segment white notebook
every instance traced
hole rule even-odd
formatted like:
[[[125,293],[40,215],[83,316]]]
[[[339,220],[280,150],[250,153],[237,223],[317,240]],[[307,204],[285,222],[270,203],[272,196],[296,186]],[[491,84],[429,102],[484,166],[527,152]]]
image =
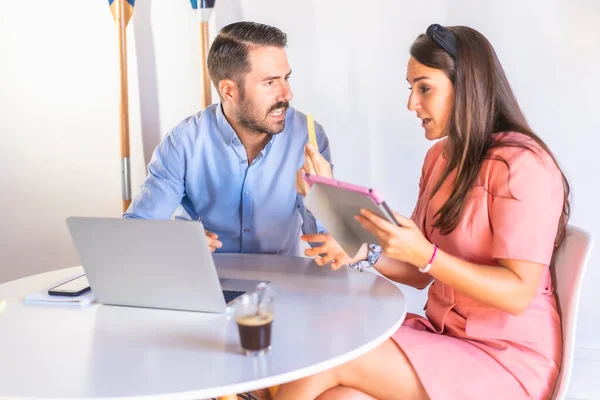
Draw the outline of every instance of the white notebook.
[[[92,290],[78,296],[63,296],[49,295],[48,292],[49,289],[68,281],[81,275],[81,273],[78,274],[56,283],[38,292],[30,294],[24,297],[24,304],[47,305],[72,306],[77,306],[81,307],[89,305],[95,301],[95,297]]]

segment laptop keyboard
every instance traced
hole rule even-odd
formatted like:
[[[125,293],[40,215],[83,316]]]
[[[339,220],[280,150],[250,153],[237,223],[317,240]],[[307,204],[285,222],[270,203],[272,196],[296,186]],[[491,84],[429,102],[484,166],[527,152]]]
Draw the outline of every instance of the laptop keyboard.
[[[225,299],[226,304],[227,304],[236,298],[240,296],[245,293],[245,291],[225,290],[222,291]]]

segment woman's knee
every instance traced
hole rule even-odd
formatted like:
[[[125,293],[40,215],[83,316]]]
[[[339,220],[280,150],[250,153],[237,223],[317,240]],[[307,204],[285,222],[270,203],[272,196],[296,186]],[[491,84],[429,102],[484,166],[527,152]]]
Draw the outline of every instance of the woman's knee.
[[[319,396],[316,400],[376,400],[376,399],[356,389],[344,386],[338,386],[328,390]]]

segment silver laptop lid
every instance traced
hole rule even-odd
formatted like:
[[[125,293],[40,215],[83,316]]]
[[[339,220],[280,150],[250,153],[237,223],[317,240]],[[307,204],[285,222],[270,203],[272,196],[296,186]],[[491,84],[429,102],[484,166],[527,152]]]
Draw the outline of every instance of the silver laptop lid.
[[[224,312],[226,307],[213,260],[207,241],[202,224],[195,221],[173,220],[148,220],[113,218],[68,217],[67,222],[73,241],[86,274],[98,302],[106,304],[210,312]]]

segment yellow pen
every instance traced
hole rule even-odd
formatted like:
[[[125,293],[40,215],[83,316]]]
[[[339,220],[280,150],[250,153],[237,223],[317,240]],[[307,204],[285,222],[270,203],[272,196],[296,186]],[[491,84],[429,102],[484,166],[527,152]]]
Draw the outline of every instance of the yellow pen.
[[[310,143],[318,150],[318,146],[316,138],[315,128],[313,115],[309,113],[307,115],[308,135]]]
[[[2,300],[1,302],[0,300],[0,312],[4,311],[4,308],[5,310],[7,304],[6,300]]]

